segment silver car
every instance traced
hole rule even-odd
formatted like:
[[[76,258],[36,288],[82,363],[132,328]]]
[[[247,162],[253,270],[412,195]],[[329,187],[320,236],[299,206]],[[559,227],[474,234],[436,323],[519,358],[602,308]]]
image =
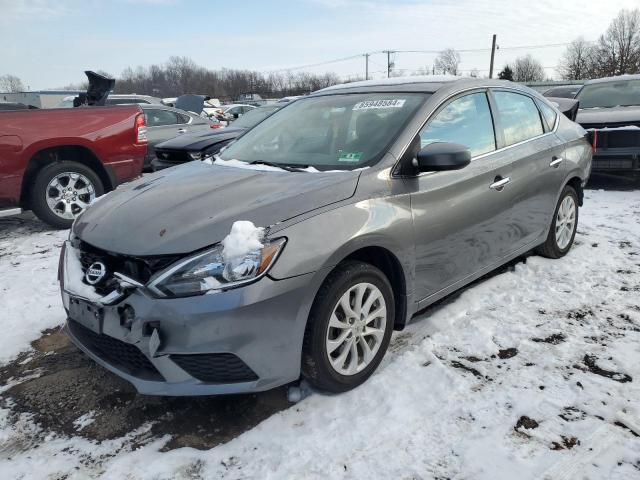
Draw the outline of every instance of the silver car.
[[[210,121],[196,114],[175,108],[156,104],[140,104],[145,116],[147,132],[148,144],[147,154],[144,163],[144,169],[149,170],[151,166],[151,162],[156,158],[155,151],[156,145],[184,134],[210,130],[214,124],[219,124],[219,122]]]
[[[76,220],[62,253],[60,276],[63,300],[69,318],[66,329],[74,343],[95,361],[131,382],[141,393],[157,395],[202,395],[263,391],[304,377],[322,391],[341,392],[359,385],[373,373],[387,349],[392,331],[402,329],[415,313],[530,249],[552,259],[564,256],[572,246],[593,152],[583,130],[532,89],[500,80],[415,78],[353,83],[325,89],[291,103],[243,135],[214,159],[193,162],[148,176],[120,188],[91,206]]]

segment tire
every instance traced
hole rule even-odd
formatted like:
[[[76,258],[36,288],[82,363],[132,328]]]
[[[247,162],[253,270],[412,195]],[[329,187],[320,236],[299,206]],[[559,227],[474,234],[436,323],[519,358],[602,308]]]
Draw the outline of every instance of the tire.
[[[578,215],[579,211],[578,198],[576,191],[572,186],[566,185],[563,190],[555,209],[551,225],[547,239],[541,246],[536,249],[536,253],[546,258],[557,259],[562,257],[567,254],[573,244],[578,224]],[[558,217],[564,202],[571,203],[572,200],[574,214],[572,226],[570,231],[565,230],[566,237],[559,236],[556,232],[558,228],[558,221],[563,221]],[[568,221],[563,224],[568,226]]]
[[[90,168],[80,163],[69,161],[62,161],[47,165],[38,172],[30,192],[29,202],[32,210],[39,219],[55,228],[64,229],[70,228],[74,220],[91,202],[94,198],[104,194],[104,186],[97,174]]]
[[[355,388],[369,378],[378,366],[387,350],[393,329],[395,317],[394,298],[393,290],[386,276],[377,268],[367,263],[356,261],[350,261],[338,266],[327,278],[319,289],[311,309],[304,337],[302,356],[302,375],[318,390],[333,393],[343,392]],[[349,297],[349,309],[353,315],[361,314],[351,325],[340,302],[343,296]],[[346,350],[350,350],[343,359],[343,371],[339,371],[340,357]],[[384,306],[387,315],[375,316]],[[336,322],[330,322],[333,316],[338,321],[340,327],[335,327]],[[360,296],[360,312],[357,306],[359,292],[363,292]],[[378,298],[370,303],[367,311],[367,299]],[[368,322],[363,319],[369,314],[373,319]],[[365,356],[365,345],[361,342],[365,342],[369,353]],[[356,355],[352,355],[354,342]],[[329,353],[330,348],[336,349]]]

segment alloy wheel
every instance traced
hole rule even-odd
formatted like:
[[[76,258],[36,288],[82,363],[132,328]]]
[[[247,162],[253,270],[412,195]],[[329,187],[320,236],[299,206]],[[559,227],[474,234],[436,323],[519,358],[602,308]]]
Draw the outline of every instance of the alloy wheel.
[[[76,172],[63,172],[58,174],[48,183],[46,191],[46,200],[49,207],[54,214],[63,219],[71,220],[75,218],[90,205],[95,198],[95,188],[93,184],[86,176]]]
[[[555,235],[557,246],[562,250],[566,249],[571,240],[576,223],[576,204],[573,196],[567,195],[562,201],[558,210],[555,225]]]
[[[359,283],[349,288],[339,299],[332,312],[329,322],[326,339],[326,351],[332,368],[341,375],[354,375],[365,369],[375,357],[384,338],[387,320],[386,306],[383,294],[378,287],[369,283]]]

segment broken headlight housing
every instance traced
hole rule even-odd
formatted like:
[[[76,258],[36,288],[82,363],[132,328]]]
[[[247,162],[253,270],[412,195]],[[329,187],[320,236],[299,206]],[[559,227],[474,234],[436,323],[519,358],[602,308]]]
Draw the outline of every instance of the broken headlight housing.
[[[237,258],[225,259],[223,255],[223,245],[219,244],[215,247],[182,260],[163,271],[152,277],[147,287],[155,294],[162,297],[181,297],[197,295],[237,287],[255,281],[265,275],[279,255],[286,242],[285,237],[269,241],[265,241],[262,247]]]

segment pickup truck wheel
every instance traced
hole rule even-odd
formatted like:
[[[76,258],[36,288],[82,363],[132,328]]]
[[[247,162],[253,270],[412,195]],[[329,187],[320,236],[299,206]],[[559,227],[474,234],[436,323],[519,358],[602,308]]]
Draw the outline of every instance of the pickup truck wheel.
[[[38,172],[31,191],[30,201],[31,207],[36,216],[46,223],[54,227],[62,229],[70,228],[75,218],[87,208],[94,199],[104,193],[104,187],[100,179],[92,169],[80,163],[69,161],[63,161],[48,165]]]
[[[302,374],[313,386],[323,391],[335,393],[347,391],[363,383],[377,368],[388,347],[394,324],[394,297],[392,288],[386,276],[377,268],[369,264],[357,261],[348,261],[336,268],[327,278],[317,293],[310,313],[304,338],[302,357]]]

